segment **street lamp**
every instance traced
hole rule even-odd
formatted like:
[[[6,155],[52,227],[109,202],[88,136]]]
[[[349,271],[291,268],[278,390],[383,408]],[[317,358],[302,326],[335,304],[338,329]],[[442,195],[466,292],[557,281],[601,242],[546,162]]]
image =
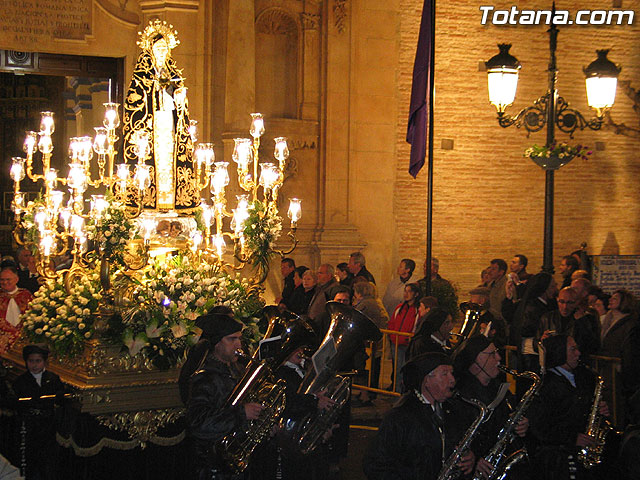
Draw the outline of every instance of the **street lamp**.
[[[518,74],[521,67],[520,62],[509,53],[510,44],[498,44],[500,53],[485,63],[488,75],[489,102],[496,107],[498,124],[504,128],[514,125],[518,128],[524,127],[528,133],[539,131],[546,126],[546,147],[552,146],[555,141],[555,127],[572,137],[576,129],[583,129],[599,130],[603,124],[605,113],[614,104],[618,75],[621,69],[607,58],[608,50],[597,50],[598,58],[583,70],[586,77],[586,87],[589,106],[595,109],[596,116],[588,120],[578,111],[570,107],[563,97],[559,96],[556,87],[557,76],[556,51],[558,29],[553,23],[549,30],[550,57],[548,67],[548,91],[531,105],[520,110],[514,117],[506,113],[507,107],[513,103],[517,88]],[[542,270],[553,275],[553,219],[554,197],[554,171],[570,161],[570,159],[552,159],[541,164],[537,162],[546,172],[543,264]]]

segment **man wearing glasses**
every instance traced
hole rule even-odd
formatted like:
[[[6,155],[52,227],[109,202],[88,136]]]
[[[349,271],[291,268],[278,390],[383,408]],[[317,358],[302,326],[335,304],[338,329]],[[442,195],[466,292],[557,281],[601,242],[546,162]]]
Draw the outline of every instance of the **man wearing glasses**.
[[[486,476],[491,470],[491,466],[484,458],[497,440],[498,434],[507,421],[512,411],[518,403],[508,389],[508,384],[504,384],[498,380],[501,357],[495,345],[486,336],[478,335],[467,339],[456,351],[453,359],[458,392],[464,397],[476,399],[488,406],[496,406],[490,418],[481,427],[483,435],[479,437],[485,439],[481,447],[476,470]],[[511,445],[509,451],[514,451],[521,447],[521,443],[528,429],[528,419],[523,416],[515,428],[515,432],[519,439]],[[520,478],[512,469],[513,478]],[[521,465],[515,468],[526,468]]]
[[[578,295],[575,289],[571,287],[566,287],[559,291],[557,301],[558,309],[545,313],[541,318],[541,330],[543,333],[541,337],[543,340],[553,333],[567,335],[573,337],[581,353],[586,356],[597,353],[599,346],[599,333],[593,323],[588,316],[583,316],[579,318],[575,316],[578,303]]]

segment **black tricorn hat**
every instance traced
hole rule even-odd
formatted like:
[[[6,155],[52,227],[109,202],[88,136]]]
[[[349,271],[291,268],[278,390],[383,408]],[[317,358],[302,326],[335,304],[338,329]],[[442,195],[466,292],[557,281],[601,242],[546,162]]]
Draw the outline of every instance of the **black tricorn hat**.
[[[437,352],[429,352],[418,355],[405,364],[402,368],[403,379],[404,385],[406,390],[416,389],[420,389],[422,384],[423,378],[439,366],[444,365],[451,365],[451,361],[446,354]]]

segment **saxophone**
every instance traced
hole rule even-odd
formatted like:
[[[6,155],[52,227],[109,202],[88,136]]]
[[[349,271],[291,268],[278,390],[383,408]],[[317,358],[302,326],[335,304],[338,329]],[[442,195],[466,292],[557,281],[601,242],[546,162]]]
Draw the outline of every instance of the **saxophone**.
[[[458,466],[459,461],[468,449],[478,431],[479,427],[488,417],[489,411],[485,404],[475,399],[469,399],[462,397],[458,392],[454,392],[454,397],[474,406],[480,410],[479,414],[467,430],[462,438],[444,464],[438,475],[437,480],[454,480],[460,476],[461,472]]]
[[[584,467],[584,468],[589,469],[602,462],[602,457],[607,434],[613,428],[604,417],[599,412],[599,405],[601,401],[604,382],[603,378],[597,374],[596,385],[592,404],[585,434],[593,437],[595,441],[595,445],[590,447],[588,446],[582,447],[578,452],[577,457]]]
[[[523,396],[516,408],[511,414],[499,433],[496,442],[484,459],[493,466],[488,477],[476,473],[473,480],[494,480],[503,479],[510,468],[518,462],[527,457],[527,453],[525,449],[521,449],[506,457],[506,449],[515,437],[515,428],[523,417],[532,400],[538,392],[541,386],[541,381],[540,376],[530,371],[519,373],[500,364],[499,369],[508,374],[523,378],[528,378],[534,382]]]

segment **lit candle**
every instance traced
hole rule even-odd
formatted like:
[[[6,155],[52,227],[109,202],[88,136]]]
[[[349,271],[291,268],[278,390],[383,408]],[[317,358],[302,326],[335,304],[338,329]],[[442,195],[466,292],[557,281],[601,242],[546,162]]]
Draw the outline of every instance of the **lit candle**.
[[[150,140],[150,136],[148,131],[142,130],[136,130],[133,135],[134,151],[137,156],[140,163],[144,163],[149,153],[150,149],[149,144]]]
[[[212,211],[211,209],[206,203],[202,202],[200,206],[201,206],[202,210],[202,219],[206,227],[206,228],[210,228],[211,224],[212,216]]]
[[[251,113],[252,121],[250,129],[250,133],[253,138],[256,139],[263,135],[265,131],[264,125],[264,121],[263,117],[261,113]]]
[[[69,166],[69,172],[67,178],[67,186],[72,189],[76,191],[77,193],[81,193],[85,191],[87,186],[87,182],[86,173],[83,165],[79,163],[71,163]]]
[[[24,152],[31,156],[35,153],[37,142],[38,144],[37,137],[37,133],[33,131],[27,131],[23,147]]]
[[[275,145],[274,157],[280,162],[284,162],[289,156],[289,151],[287,143],[287,137],[278,137],[274,139]]]
[[[105,108],[105,117],[103,121],[103,125],[107,128],[112,130],[119,126],[120,122],[118,111],[119,104],[117,103],[108,102],[103,104]]]
[[[54,190],[50,192],[50,193],[51,202],[54,212],[58,212],[62,204],[64,196],[64,192],[58,190]]]
[[[98,220],[102,218],[104,212],[108,206],[108,203],[104,196],[105,195],[91,195],[91,205],[90,210],[95,219]]]
[[[234,138],[234,149],[232,157],[234,161],[238,164],[238,168],[242,170],[247,170],[249,163],[251,159],[251,140],[244,138]]]
[[[192,141],[192,144],[196,142],[198,138],[198,128],[197,130],[198,122],[195,120],[190,120],[189,123],[188,132]]]
[[[262,187],[266,190],[271,189],[276,182],[278,178],[278,170],[273,163],[263,163],[260,164],[261,170],[259,182]]]
[[[226,244],[224,238],[222,234],[216,234],[214,237],[213,244],[214,248],[219,259],[222,257],[226,250]]]
[[[224,188],[229,184],[229,177],[227,168],[228,164],[227,162],[215,162],[215,169],[212,177],[210,183],[211,192],[216,195],[220,194],[224,192]]]
[[[194,252],[197,251],[199,246],[202,242],[203,238],[201,232],[197,229],[192,236],[191,238],[192,242],[192,249]]]
[[[301,200],[296,198],[291,198],[288,211],[288,216],[291,220],[291,228],[296,228],[297,223],[301,216]]]
[[[94,151],[99,155],[103,155],[107,153],[108,145],[108,130],[104,127],[95,127],[96,134],[94,138],[93,147]]]
[[[146,190],[150,185],[150,172],[149,165],[137,164],[134,176],[134,180],[136,183],[140,191]]]
[[[54,133],[55,129],[54,118],[53,120],[54,113],[49,111],[44,111],[46,112],[41,112],[40,131],[40,135],[48,136],[50,137]]]
[[[53,150],[53,146],[50,135],[41,134],[40,139],[38,143],[38,149],[41,153],[46,154],[50,154]]]
[[[55,169],[51,168],[46,172],[45,173],[45,181],[49,187],[50,188],[52,189],[56,187],[57,183],[57,175],[58,171]]]
[[[25,163],[25,159],[20,157],[12,157],[12,163],[10,171],[10,175],[14,182],[18,183],[25,178],[25,169],[24,167]]]

